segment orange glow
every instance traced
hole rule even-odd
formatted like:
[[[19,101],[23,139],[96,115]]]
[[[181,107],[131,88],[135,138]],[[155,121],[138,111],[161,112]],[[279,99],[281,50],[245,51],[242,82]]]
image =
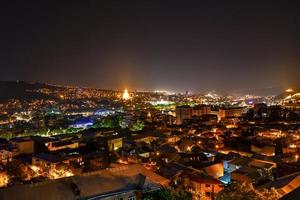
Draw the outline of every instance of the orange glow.
[[[0,173],[0,187],[5,187],[9,182],[9,176],[5,173],[1,172],[3,173]]]
[[[124,100],[129,100],[131,98],[129,94],[127,89],[126,88],[123,94],[122,97]]]
[[[57,179],[67,177],[74,176],[73,172],[69,170],[65,169],[55,169],[57,170],[53,170],[49,171],[48,178],[53,179]]]
[[[117,162],[121,164],[130,164],[126,161],[121,159],[120,158]]]

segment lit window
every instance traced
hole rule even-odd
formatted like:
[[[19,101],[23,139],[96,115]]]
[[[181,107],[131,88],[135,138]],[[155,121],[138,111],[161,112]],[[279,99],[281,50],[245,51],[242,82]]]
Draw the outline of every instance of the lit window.
[[[129,195],[128,200],[136,200],[135,196],[130,196]]]

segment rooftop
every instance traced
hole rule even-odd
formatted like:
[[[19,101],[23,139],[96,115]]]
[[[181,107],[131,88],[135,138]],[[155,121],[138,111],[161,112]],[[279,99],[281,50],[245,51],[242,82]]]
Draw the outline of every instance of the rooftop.
[[[47,162],[56,163],[62,162],[63,159],[58,156],[57,156],[50,154],[45,153],[41,153],[34,156],[35,157],[39,159],[47,161]]]
[[[123,166],[118,168],[112,168],[84,174],[77,176],[60,179],[27,185],[18,185],[0,190],[0,200],[8,200],[12,199],[17,200],[39,200],[43,195],[43,200],[62,199],[66,200],[83,199],[90,197],[108,194],[114,192],[133,190],[138,188],[164,185],[168,185],[168,180],[148,170],[141,165],[136,164],[134,165]],[[76,195],[76,191],[80,191],[80,195]]]

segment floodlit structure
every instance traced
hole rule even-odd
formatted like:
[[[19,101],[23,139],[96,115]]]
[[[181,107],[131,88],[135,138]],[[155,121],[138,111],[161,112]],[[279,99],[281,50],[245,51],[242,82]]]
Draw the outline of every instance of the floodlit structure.
[[[122,96],[123,101],[124,100],[129,100],[131,98],[129,94],[127,89],[126,88]]]

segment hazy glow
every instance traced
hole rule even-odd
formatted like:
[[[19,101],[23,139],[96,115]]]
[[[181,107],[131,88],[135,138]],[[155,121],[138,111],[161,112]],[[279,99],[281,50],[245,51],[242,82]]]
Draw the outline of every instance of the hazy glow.
[[[127,89],[126,88],[122,96],[123,100],[129,100],[130,98],[130,96]]]
[[[161,100],[157,101],[151,101],[150,104],[155,105],[169,105],[173,103],[174,102],[169,101]]]
[[[0,172],[0,187],[5,187],[9,182],[9,177],[6,173],[2,172],[1,174]]]

